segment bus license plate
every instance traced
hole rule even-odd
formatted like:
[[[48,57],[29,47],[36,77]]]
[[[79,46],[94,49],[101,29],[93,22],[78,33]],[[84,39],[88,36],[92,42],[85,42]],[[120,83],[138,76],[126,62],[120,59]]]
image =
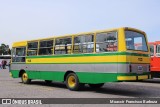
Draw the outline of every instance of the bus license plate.
[[[143,67],[142,66],[138,66],[138,71],[143,71]]]

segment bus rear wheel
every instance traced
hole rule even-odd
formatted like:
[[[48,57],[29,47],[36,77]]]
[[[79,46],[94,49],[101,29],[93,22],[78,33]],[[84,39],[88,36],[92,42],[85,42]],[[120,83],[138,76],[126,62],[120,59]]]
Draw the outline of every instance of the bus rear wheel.
[[[80,83],[79,84],[79,80],[76,74],[75,73],[72,73],[68,74],[65,81],[66,83],[66,85],[69,90],[76,91],[80,89],[85,85]]]
[[[28,78],[28,74],[25,72],[24,71],[21,77],[22,82],[25,84],[29,84],[31,81],[32,80]]]
[[[101,88],[104,84],[105,83],[102,83],[98,84],[90,84],[88,85],[92,88],[96,88],[94,89],[98,88]]]

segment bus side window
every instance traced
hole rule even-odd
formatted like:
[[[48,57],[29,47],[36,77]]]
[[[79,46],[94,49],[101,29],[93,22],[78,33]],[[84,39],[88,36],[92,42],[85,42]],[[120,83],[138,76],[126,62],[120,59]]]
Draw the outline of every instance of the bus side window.
[[[93,34],[89,34],[87,35],[81,35],[74,37],[74,46],[73,53],[93,53],[94,49],[94,35]]]
[[[55,50],[54,54],[71,54],[72,44],[72,37],[67,37],[63,38],[56,38],[55,42],[56,41],[55,43],[55,47],[54,52]]]
[[[150,55],[153,56],[154,56],[154,45],[150,45]]]
[[[30,56],[37,55],[38,46],[38,42],[29,42],[28,44],[28,48],[27,55]]]
[[[16,48],[12,48],[12,52],[11,50],[12,54],[12,62],[16,62]]]
[[[117,32],[110,32],[106,33],[97,33],[96,36],[96,52],[106,52],[113,51],[117,51]]]
[[[156,56],[159,56],[160,58],[160,45],[157,45],[156,48]]]
[[[24,47],[16,47],[18,48],[14,48],[12,52],[13,58],[12,57],[12,62],[25,62],[26,50],[26,48]]]
[[[46,40],[44,41],[40,41],[39,51],[39,55],[52,55],[53,53],[52,49],[53,51],[53,40]]]

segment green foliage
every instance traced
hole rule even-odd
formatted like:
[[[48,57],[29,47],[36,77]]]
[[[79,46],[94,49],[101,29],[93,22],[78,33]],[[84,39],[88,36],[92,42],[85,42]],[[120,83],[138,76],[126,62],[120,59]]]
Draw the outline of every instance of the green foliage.
[[[11,53],[11,49],[10,51],[9,45],[7,45],[3,43],[0,45],[0,55],[10,55]]]

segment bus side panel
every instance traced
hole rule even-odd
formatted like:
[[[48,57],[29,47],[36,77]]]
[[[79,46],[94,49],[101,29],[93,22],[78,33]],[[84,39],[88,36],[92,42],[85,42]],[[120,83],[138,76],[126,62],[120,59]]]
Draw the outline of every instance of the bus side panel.
[[[44,80],[50,80],[62,82],[64,81],[64,78],[65,72],[53,71],[40,71],[41,79]]]
[[[160,72],[160,57],[151,57],[151,71],[155,71]]]
[[[67,71],[72,71],[76,73],[81,83],[102,83],[116,81],[117,79],[117,63],[113,63],[107,64],[104,63],[104,64],[69,64],[20,64],[16,64],[11,68],[18,71],[19,71],[20,68],[25,68],[24,70],[26,71],[30,79],[38,79],[47,80],[60,81],[64,81],[64,76]]]
[[[19,70],[10,70],[11,73],[13,78],[19,78]]]
[[[98,64],[86,64],[86,67],[79,67],[82,69],[78,70],[82,72],[76,72],[76,73],[78,76],[80,82],[83,83],[87,83],[96,84],[100,83],[113,82],[117,81],[117,68],[118,70],[117,66],[118,56],[116,52],[114,56],[115,57],[111,56],[109,57],[113,59],[111,60],[115,62],[102,62]],[[109,59],[107,56],[105,59]],[[99,58],[95,59],[96,60]]]
[[[126,59],[127,59],[126,55],[118,55],[118,63],[119,61],[118,66],[118,72],[116,73],[121,74],[128,73],[128,64]]]
[[[78,76],[80,83],[85,83],[96,84],[101,83],[112,82],[117,81],[117,73],[97,73],[83,72],[76,72],[76,73]]]
[[[154,56],[155,57],[151,57],[151,66],[150,64],[151,68],[151,72],[152,78],[160,78],[160,57]]]
[[[40,72],[36,70],[36,71],[29,70],[25,70],[28,75],[29,78],[32,79],[41,79],[40,74]]]

